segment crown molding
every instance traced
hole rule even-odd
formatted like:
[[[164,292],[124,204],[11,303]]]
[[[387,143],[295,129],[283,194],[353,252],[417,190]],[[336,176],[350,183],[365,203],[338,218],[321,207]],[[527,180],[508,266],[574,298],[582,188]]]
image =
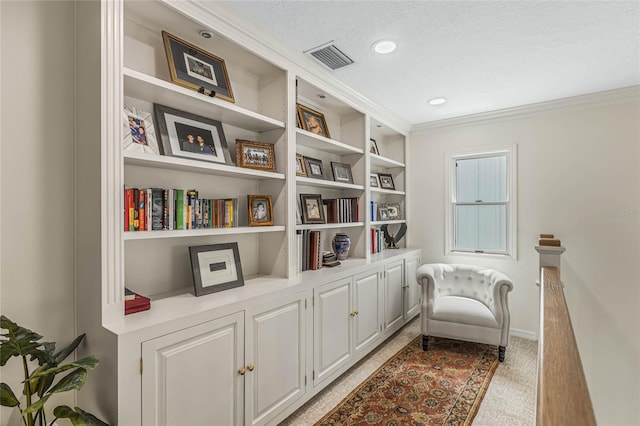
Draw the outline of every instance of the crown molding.
[[[559,109],[581,108],[599,106],[621,103],[632,101],[640,101],[640,86],[631,86],[623,88],[616,89],[537,103],[487,112],[416,124],[411,127],[411,134],[449,127],[463,126],[487,121],[520,117],[547,111]]]
[[[280,67],[291,72],[312,84],[320,87],[332,96],[371,116],[398,132],[407,135],[411,128],[411,123],[389,110],[365,97],[348,86],[329,73],[326,69],[306,55],[287,46],[270,33],[261,28],[223,3],[218,1],[200,0],[183,1],[179,0],[162,0],[165,4],[194,19],[218,33],[238,43],[251,52]]]

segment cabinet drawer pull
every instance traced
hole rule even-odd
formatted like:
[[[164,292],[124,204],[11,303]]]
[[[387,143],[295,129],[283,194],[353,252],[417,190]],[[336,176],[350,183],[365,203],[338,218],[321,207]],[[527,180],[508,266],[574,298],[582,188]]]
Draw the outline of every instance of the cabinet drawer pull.
[[[247,368],[249,371],[253,371],[254,370],[254,366],[253,364],[249,364],[247,367]]]
[[[238,369],[240,370],[238,371],[240,375],[245,375],[245,370],[244,368],[240,368],[242,369]]]

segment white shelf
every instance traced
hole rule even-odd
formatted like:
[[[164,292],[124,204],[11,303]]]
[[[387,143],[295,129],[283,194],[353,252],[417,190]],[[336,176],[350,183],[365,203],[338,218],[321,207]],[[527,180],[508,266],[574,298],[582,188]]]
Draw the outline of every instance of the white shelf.
[[[370,188],[371,193],[388,194],[404,196],[405,195],[405,191],[393,190],[377,188]]]
[[[354,154],[364,154],[363,150],[338,141],[321,136],[315,134],[299,128],[296,128],[296,143],[297,145],[319,150],[328,153],[341,155]]]
[[[123,155],[125,165],[132,165],[180,171],[193,172],[223,176],[238,177],[244,177],[263,180],[266,179],[285,180],[285,176],[283,173],[271,172],[238,167],[231,165],[186,159],[176,157],[157,155],[153,155],[135,152],[125,151]]]
[[[393,168],[395,167],[404,168],[405,164],[401,162],[394,160],[378,155],[371,153],[370,156],[372,166],[377,166],[387,168]]]
[[[332,188],[341,189],[345,189],[364,190],[364,186],[360,185],[344,183],[327,180],[311,178],[298,176],[296,180],[297,185],[302,185],[316,187]]]
[[[285,123],[281,121],[241,107],[233,103],[217,98],[213,98],[194,91],[137,71],[123,67],[124,87],[125,96],[173,107],[174,108],[221,121],[223,123],[258,132],[285,128]]]
[[[333,229],[337,228],[356,227],[360,227],[364,226],[364,222],[349,222],[347,223],[337,223],[315,224],[308,224],[296,225],[296,230],[319,229]]]
[[[275,232],[284,232],[285,226],[261,226],[259,227],[245,227],[223,228],[209,228],[203,229],[181,230],[144,231],[124,232],[124,241],[134,240],[157,239],[180,238],[190,237],[246,234]]]
[[[396,220],[374,221],[371,222],[371,226],[380,226],[386,224],[397,224],[406,223],[406,220],[404,219],[398,219]]]

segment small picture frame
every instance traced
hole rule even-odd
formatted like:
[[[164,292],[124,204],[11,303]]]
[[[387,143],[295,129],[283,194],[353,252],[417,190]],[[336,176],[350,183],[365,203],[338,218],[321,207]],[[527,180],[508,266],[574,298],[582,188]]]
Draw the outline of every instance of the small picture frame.
[[[324,175],[324,171],[323,164],[322,160],[316,159],[309,157],[304,156],[304,161],[307,174],[307,177],[319,179],[325,179]]]
[[[324,115],[321,113],[301,104],[297,104],[298,119],[303,129],[310,132],[323,137],[330,138],[330,134],[328,128]]]
[[[300,197],[302,209],[302,222],[305,224],[322,224],[326,223],[324,212],[323,201],[321,195],[317,194],[300,194]]]
[[[154,104],[154,111],[162,145],[163,154],[168,155],[225,164],[233,165],[228,148],[221,122],[209,118],[196,115],[159,104]]]
[[[351,170],[351,166],[349,164],[334,162],[330,162],[334,179],[335,182],[350,183],[354,183]]]
[[[270,195],[248,195],[248,216],[249,220],[248,222],[249,226],[270,226],[274,224],[272,205],[272,199]]]
[[[248,168],[266,171],[276,172],[274,145],[272,144],[254,141],[236,139],[236,165],[239,167]]]
[[[380,188],[384,189],[395,190],[395,187],[392,175],[390,174],[382,173],[378,173],[378,175],[380,183]]]
[[[230,102],[235,102],[229,78],[224,60],[204,50],[165,31],[162,31],[165,51],[170,71],[171,81],[175,83],[212,97],[218,97]]]
[[[380,187],[378,175],[374,173],[371,173],[370,176],[370,187],[374,188],[378,188]]]
[[[301,176],[305,177],[307,176],[307,172],[305,164],[304,157],[300,154],[296,154],[296,176]]]
[[[198,297],[208,294],[225,290],[236,287],[243,286],[244,282],[238,247],[237,242],[210,245],[196,246],[189,247],[190,258],[191,262],[195,293]]]
[[[131,106],[125,105],[123,111],[123,129],[122,133],[123,141],[123,151],[138,152],[154,155],[160,155],[160,149],[156,138],[155,129],[151,113],[145,111]]]
[[[376,140],[372,138],[370,138],[370,143],[369,150],[371,154],[380,155]]]
[[[401,207],[399,203],[387,203],[383,206],[387,209],[388,213],[388,219],[390,220],[394,220],[401,219]]]
[[[387,207],[383,206],[379,206],[378,211],[378,220],[383,221],[389,220],[389,212]]]

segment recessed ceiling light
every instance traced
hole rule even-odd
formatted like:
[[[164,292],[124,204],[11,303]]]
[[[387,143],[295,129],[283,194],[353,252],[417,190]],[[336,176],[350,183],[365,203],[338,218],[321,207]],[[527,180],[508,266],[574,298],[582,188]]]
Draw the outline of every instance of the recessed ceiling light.
[[[322,94],[317,94],[318,97],[322,99],[325,99],[326,97],[326,95],[325,95],[321,93]]]
[[[390,40],[380,40],[375,42],[372,46],[373,50],[378,53],[383,54],[385,54],[393,52],[396,48],[396,43]]]
[[[445,98],[437,97],[438,98],[433,98],[428,101],[428,103],[435,106],[444,104],[447,100]]]
[[[201,30],[199,33],[202,37],[208,39],[212,38],[213,34],[210,31],[206,30]]]

